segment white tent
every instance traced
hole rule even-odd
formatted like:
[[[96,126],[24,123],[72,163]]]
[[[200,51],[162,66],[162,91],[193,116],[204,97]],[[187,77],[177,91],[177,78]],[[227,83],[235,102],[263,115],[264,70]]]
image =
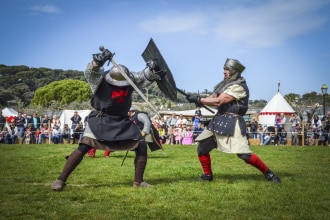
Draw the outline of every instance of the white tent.
[[[70,129],[72,124],[71,118],[74,114],[75,111],[77,111],[80,116],[81,116],[82,120],[83,123],[85,118],[91,111],[91,110],[63,110],[63,111],[59,118],[61,122],[61,128],[63,129],[64,124],[67,124]]]
[[[260,113],[259,116],[259,123],[264,124],[268,126],[274,126],[275,122],[275,115],[277,114],[284,113],[286,119],[286,123],[285,128],[288,131],[290,127],[289,119],[293,112],[295,112],[294,110],[283,97],[280,92],[277,92]]]
[[[12,116],[17,116],[18,114],[18,112],[11,108],[6,107],[6,109],[5,107],[2,111],[2,115],[5,117]]]

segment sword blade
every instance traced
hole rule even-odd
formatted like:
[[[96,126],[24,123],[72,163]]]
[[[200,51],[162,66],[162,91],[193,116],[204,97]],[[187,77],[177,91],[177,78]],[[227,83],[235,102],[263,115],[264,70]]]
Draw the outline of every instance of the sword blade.
[[[159,115],[158,111],[156,109],[149,101],[144,95],[142,92],[129,77],[119,66],[114,60],[112,57],[111,62],[120,72],[129,83],[134,89],[143,99],[156,114]]]
[[[125,155],[121,164],[122,167],[127,156],[129,151],[127,151]]]

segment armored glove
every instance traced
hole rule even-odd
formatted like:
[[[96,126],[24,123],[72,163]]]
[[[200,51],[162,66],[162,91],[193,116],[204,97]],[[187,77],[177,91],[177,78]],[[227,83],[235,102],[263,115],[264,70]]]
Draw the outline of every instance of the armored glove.
[[[94,54],[93,55],[93,59],[95,62],[99,67],[103,66],[106,61],[109,61],[110,62],[114,54],[112,53],[107,49],[106,49],[102,46],[100,46],[99,50],[103,52],[102,53]]]
[[[192,94],[188,94],[186,97],[187,100],[191,103],[195,103],[196,106],[200,107],[201,105],[200,98],[202,98],[198,95]]]
[[[147,63],[146,64],[148,68],[152,71],[157,71],[159,69],[158,64],[156,59],[152,60],[147,61]]]
[[[151,60],[147,61],[146,65],[149,69],[150,70],[154,72],[156,74],[157,74],[161,79],[164,74],[165,76],[165,72],[161,71],[158,63],[157,59],[153,59],[155,60]]]

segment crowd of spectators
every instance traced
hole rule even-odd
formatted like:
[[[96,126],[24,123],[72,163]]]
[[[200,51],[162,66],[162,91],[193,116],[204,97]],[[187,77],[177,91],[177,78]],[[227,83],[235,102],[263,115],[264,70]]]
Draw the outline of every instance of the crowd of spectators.
[[[27,115],[19,112],[17,116],[5,117],[2,116],[2,111],[0,111],[0,143],[9,144],[34,144],[51,143],[55,144],[68,143],[74,143],[81,139],[87,122],[87,117],[83,120],[76,110],[70,119],[72,123],[70,128],[67,123],[62,126],[62,122],[57,115],[49,116],[47,114],[40,118],[36,112],[31,115]],[[181,115],[172,114],[171,117],[166,118],[165,116],[160,118],[157,116],[152,119],[152,123],[158,131],[160,136],[160,140],[163,144],[180,145],[189,145],[194,144],[194,139],[203,131],[204,127],[201,122],[202,117],[200,109],[197,108],[193,117],[188,119]]]
[[[152,123],[158,131],[161,138],[161,142],[165,144],[176,145],[189,145],[194,144],[197,136],[203,131],[204,127],[202,123],[202,116],[199,106],[195,111],[195,115],[190,119],[185,118],[183,115],[176,115],[176,113],[172,113],[172,115],[167,118],[160,118],[157,116],[152,119]]]
[[[62,123],[56,115],[39,117],[36,112],[31,115],[26,115],[21,112],[15,117],[4,117],[0,110],[0,143],[9,144],[21,143],[24,144],[40,144],[47,140],[54,144],[67,143],[74,143],[81,139],[87,121],[87,117],[83,120],[76,110],[71,118],[72,124],[70,128],[67,123],[62,127]],[[251,121],[247,121],[247,139],[259,139],[260,145],[278,145],[283,146],[287,144],[288,138],[291,138],[291,145],[295,146],[302,145],[302,137],[304,137],[304,145],[326,145],[330,146],[330,111],[328,111],[326,116],[321,119],[316,114],[310,123],[305,123],[303,127],[301,121],[296,112],[286,119],[283,113],[276,115],[273,126],[259,123],[256,117],[252,117]],[[189,145],[194,144],[197,137],[205,128],[202,122],[202,115],[200,109],[197,108],[193,117],[188,119],[181,115],[177,115],[174,113],[168,117],[161,117],[155,116],[151,121],[159,133],[161,143],[173,145]],[[289,124],[290,125],[287,131],[284,126]]]
[[[26,115],[19,111],[17,116],[4,117],[1,110],[0,112],[0,143],[7,144],[15,144],[19,143],[24,144],[40,144],[44,143],[44,140],[48,140],[54,144],[60,144],[65,142],[62,140],[66,140],[66,143],[74,143],[75,139],[80,140],[82,136],[84,129],[84,123],[86,123],[86,118],[84,122],[76,110],[71,118],[72,124],[71,130],[65,123],[62,130],[62,123],[56,114],[51,117],[50,118],[47,114],[40,118],[36,112],[31,115]]]
[[[275,116],[274,124],[270,125],[262,124],[258,123],[257,119],[254,117],[249,121],[247,121],[247,139],[258,139],[261,146],[262,145],[272,145],[276,146],[278,145],[282,146],[286,145],[289,137],[291,138],[291,145],[295,146],[302,145],[302,138],[305,146],[318,145],[326,145],[330,146],[330,110],[326,116],[320,119],[318,115],[314,115],[312,120],[310,123],[306,123],[302,127],[302,122],[296,113],[294,113],[290,116],[287,122],[286,118],[283,113],[279,114]],[[289,125],[289,131],[286,130],[285,125]]]

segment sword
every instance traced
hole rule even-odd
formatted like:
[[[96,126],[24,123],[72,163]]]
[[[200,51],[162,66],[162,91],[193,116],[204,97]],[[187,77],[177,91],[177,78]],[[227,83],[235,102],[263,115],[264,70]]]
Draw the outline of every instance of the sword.
[[[134,89],[143,99],[155,113],[159,116],[159,114],[155,107],[154,107],[144,95],[142,92],[129,77],[119,66],[112,57],[109,61],[110,62],[116,67],[128,82]],[[104,49],[104,47],[102,46],[100,46],[99,49],[102,53],[106,53],[104,52],[108,49]]]
[[[202,107],[208,110],[209,112],[214,113],[215,113],[213,110],[202,104],[201,103],[201,107]],[[179,92],[185,96],[186,98],[188,96],[184,91],[178,88],[176,88],[178,92]]]
[[[125,155],[121,164],[122,167],[127,156],[129,151],[127,151]]]

